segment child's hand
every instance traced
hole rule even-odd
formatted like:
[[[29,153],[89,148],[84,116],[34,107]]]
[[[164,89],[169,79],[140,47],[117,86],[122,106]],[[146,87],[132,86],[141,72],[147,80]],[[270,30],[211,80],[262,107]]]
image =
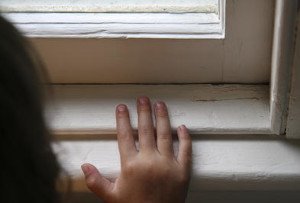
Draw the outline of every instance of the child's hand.
[[[179,149],[178,156],[174,157],[173,144],[169,119],[166,105],[162,102],[156,103],[154,108],[156,120],[156,134],[154,130],[151,113],[151,105],[148,97],[140,97],[137,102],[138,118],[139,150],[136,148],[132,130],[129,119],[129,115],[126,105],[117,105],[116,115],[118,138],[118,144],[120,153],[121,165],[121,172],[119,177],[113,183],[101,175],[97,169],[92,164],[83,164],[82,169],[86,178],[86,183],[89,189],[106,202],[131,203],[141,203],[145,202],[158,203],[171,203],[184,202],[187,194],[190,175],[191,157],[191,139],[185,126],[179,127],[177,131],[179,140]]]

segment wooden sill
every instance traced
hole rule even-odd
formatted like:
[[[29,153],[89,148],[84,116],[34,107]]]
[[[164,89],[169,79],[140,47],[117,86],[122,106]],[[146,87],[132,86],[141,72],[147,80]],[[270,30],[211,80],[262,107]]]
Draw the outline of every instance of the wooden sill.
[[[190,196],[196,195],[201,191],[296,191],[300,191],[300,158],[299,141],[286,141],[282,137],[262,134],[270,133],[269,92],[269,86],[265,85],[55,85],[51,87],[54,93],[53,101],[49,102],[47,113],[49,124],[59,140],[53,146],[62,165],[71,177],[73,184],[73,190],[78,193],[87,192],[81,170],[80,165],[87,162],[96,165],[105,176],[112,179],[116,178],[120,171],[120,163],[116,138],[114,113],[116,104],[123,103],[128,104],[131,114],[133,127],[136,128],[136,121],[135,98],[141,95],[148,95],[153,101],[165,100],[170,110],[171,120],[173,129],[184,122],[193,134],[193,167]],[[174,147],[177,152],[178,143],[174,142]],[[229,135],[216,135],[225,133]]]
[[[198,135],[193,137],[193,165],[189,196],[205,191],[300,191],[300,141],[289,141],[276,137],[268,135],[225,135]],[[120,161],[116,137],[114,136],[109,139],[87,140],[69,140],[61,141],[55,144],[54,148],[57,153],[62,166],[66,169],[73,182],[73,188],[74,192],[87,192],[88,190],[85,185],[84,178],[80,168],[81,164],[86,163],[91,163],[98,167],[102,174],[110,179],[114,179],[120,174]],[[173,144],[176,152],[178,148],[178,143]]]
[[[192,134],[255,134],[263,134],[270,133],[269,86],[265,85],[212,85],[199,84],[195,85],[55,85],[51,86],[54,93],[53,100],[48,102],[47,116],[48,122],[50,127],[56,135],[63,136],[79,137],[81,135],[112,135],[116,133],[115,126],[115,106],[120,103],[127,104],[131,115],[132,128],[137,129],[137,119],[135,102],[138,96],[146,95],[150,97],[152,101],[162,100],[166,102],[168,106],[173,130],[183,123],[187,126]]]

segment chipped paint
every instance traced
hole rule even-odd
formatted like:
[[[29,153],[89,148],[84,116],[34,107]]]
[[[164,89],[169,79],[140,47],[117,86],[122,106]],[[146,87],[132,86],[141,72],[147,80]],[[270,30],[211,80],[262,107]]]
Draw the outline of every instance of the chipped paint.
[[[199,102],[204,101],[202,102],[216,101],[237,100],[264,100],[268,98],[268,92],[269,90],[267,86],[263,86],[263,88],[259,88],[253,85],[245,85],[241,90],[239,85],[224,85],[212,86],[214,87],[207,85],[209,86],[204,86],[202,90],[201,88],[201,93],[195,95],[192,99],[193,102]]]
[[[137,129],[137,117],[135,105],[135,98],[141,95],[148,95],[153,101],[162,100],[168,104],[169,114],[171,118],[171,125],[173,130],[183,123],[189,127],[190,132],[194,134],[203,133],[215,134],[224,133],[241,133],[245,134],[254,133],[269,133],[269,113],[268,86],[260,85],[205,85],[200,85],[62,85],[56,85],[52,87],[55,93],[55,100],[54,105],[48,105],[48,109],[47,114],[49,125],[56,135],[72,134],[77,137],[79,131],[82,134],[115,134],[115,118],[113,112],[115,106],[119,103],[127,104],[131,114],[131,122],[134,129]],[[211,101],[199,102],[199,100],[206,100],[211,99]]]

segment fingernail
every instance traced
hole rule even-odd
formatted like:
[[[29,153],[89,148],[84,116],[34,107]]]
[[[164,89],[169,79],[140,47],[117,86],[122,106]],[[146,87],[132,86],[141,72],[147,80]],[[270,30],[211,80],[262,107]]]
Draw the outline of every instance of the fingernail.
[[[118,105],[117,109],[119,112],[123,112],[126,111],[126,105],[120,104],[122,105]]]
[[[187,132],[187,129],[185,125],[182,125],[179,127],[180,131],[185,132]]]
[[[85,164],[81,165],[81,168],[84,174],[85,175],[89,174],[91,171],[92,170],[90,165],[88,164]]]
[[[164,110],[165,108],[166,107],[164,102],[160,101],[159,101],[155,103],[155,108],[159,110]]]
[[[140,105],[146,105],[150,102],[149,101],[148,97],[139,97],[138,101]]]

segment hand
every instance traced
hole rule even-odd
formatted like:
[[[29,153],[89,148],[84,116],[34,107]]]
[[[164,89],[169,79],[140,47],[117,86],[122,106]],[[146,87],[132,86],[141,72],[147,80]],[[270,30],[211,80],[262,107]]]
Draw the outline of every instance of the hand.
[[[82,169],[85,175],[87,187],[99,197],[107,203],[141,203],[145,202],[150,203],[181,203],[185,201],[187,193],[190,175],[191,159],[191,140],[185,125],[180,126],[177,130],[179,141],[179,149],[178,156],[174,157],[173,144],[169,119],[166,105],[162,102],[158,102],[154,105],[154,109],[156,120],[156,134],[154,128],[151,113],[151,105],[148,97],[140,97],[137,102],[138,122],[139,150],[136,147],[126,105],[118,105],[116,110],[117,134],[121,163],[121,172],[119,177],[113,183],[101,175],[94,165],[88,164],[82,165]]]

